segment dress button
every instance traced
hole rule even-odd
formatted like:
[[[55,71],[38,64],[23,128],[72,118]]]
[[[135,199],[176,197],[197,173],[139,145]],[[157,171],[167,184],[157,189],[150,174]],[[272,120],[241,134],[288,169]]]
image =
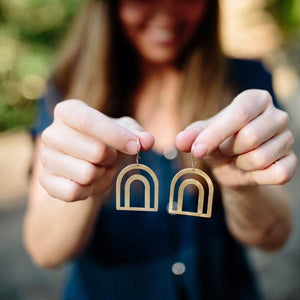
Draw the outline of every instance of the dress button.
[[[177,262],[173,264],[172,267],[172,273],[175,275],[182,275],[185,271],[186,269],[185,264],[184,264],[181,262]]]
[[[164,152],[165,159],[166,157],[168,160],[172,160],[176,158],[178,153],[176,147],[171,147],[167,149]]]

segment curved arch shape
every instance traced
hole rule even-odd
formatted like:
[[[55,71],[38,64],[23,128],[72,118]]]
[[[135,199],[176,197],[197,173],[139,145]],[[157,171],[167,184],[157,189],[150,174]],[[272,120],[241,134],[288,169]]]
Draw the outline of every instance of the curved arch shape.
[[[131,185],[133,181],[141,181],[144,185],[145,190],[144,193],[145,205],[145,209],[149,209],[150,207],[150,197],[146,196],[149,195],[150,195],[150,184],[148,180],[143,176],[139,174],[135,175],[133,175],[128,178],[125,184],[125,196],[124,194],[125,202],[125,209],[130,209],[130,185]]]
[[[178,193],[177,210],[181,210],[182,212],[183,203],[184,189],[189,185],[193,185],[197,187],[198,191],[198,198],[197,213],[203,214],[204,198],[204,189],[201,183],[198,181],[194,179],[186,179],[180,184],[179,188]]]
[[[178,172],[173,178],[170,189],[169,208],[169,213],[193,216],[204,217],[210,218],[212,213],[213,193],[214,189],[213,184],[210,178],[206,173],[201,170],[192,168],[187,168]],[[207,209],[206,213],[203,213],[204,199],[204,189],[201,183],[195,179],[187,179],[182,182],[179,187],[178,194],[177,208],[173,210],[174,196],[175,186],[177,182],[182,176],[188,174],[195,174],[201,176],[206,182],[208,186],[208,198]],[[183,204],[183,199],[184,189],[189,185],[193,185],[197,187],[198,191],[198,199],[197,212],[190,212],[182,210]]]
[[[117,178],[116,185],[116,210],[151,211],[158,211],[158,187],[159,187],[157,178],[154,172],[148,167],[144,165],[140,164],[133,164],[124,168],[119,174]],[[136,207],[130,206],[130,185],[136,180],[141,181],[144,185],[145,191],[144,195],[145,203],[144,207]],[[150,196],[151,198],[150,184],[147,178],[140,174],[131,175],[125,182],[124,195],[124,206],[121,206],[121,184],[124,177],[130,170],[142,170],[146,172],[150,175],[153,180],[154,186],[154,207],[150,207]]]

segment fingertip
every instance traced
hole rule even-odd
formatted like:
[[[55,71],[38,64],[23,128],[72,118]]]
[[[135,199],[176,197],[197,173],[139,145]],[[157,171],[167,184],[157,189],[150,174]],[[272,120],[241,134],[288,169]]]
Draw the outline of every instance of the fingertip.
[[[193,143],[199,134],[200,132],[199,128],[187,127],[187,128],[177,134],[175,141],[175,144],[177,148],[181,151],[186,152],[190,152],[192,147]]]
[[[178,133],[175,138],[175,145],[177,149],[184,152],[189,151],[189,150],[186,144],[185,139],[185,135],[184,131],[182,131]]]
[[[206,144],[200,143],[193,143],[191,151],[192,155],[196,158],[201,158],[207,154],[208,150],[208,148]]]
[[[139,151],[140,147],[139,142],[138,144],[137,140],[129,140],[126,145],[126,149],[127,153],[133,155],[137,153]]]
[[[136,134],[139,140],[140,144],[140,150],[144,151],[148,151],[149,150],[154,146],[155,140],[154,136],[150,133],[145,131],[139,131],[141,132],[137,132]]]

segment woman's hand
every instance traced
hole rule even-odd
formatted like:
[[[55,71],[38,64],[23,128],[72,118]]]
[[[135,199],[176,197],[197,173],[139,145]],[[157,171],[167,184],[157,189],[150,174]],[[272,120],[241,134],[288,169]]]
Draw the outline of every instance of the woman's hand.
[[[204,121],[197,121],[178,134],[176,140],[176,146],[182,151],[191,152],[195,158],[203,158],[210,166],[214,176],[221,186],[230,187],[237,187],[253,185],[272,185],[283,184],[289,181],[295,173],[297,163],[297,159],[293,151],[294,138],[292,133],[288,128],[289,118],[287,113],[274,107],[271,96],[268,92],[261,90],[247,90],[237,96],[229,106],[213,117]]]
[[[79,255],[85,248],[91,238],[96,220],[101,206],[112,183],[114,172],[119,161],[118,156],[122,153],[134,155],[137,151],[137,138],[139,138],[142,150],[150,149],[154,142],[153,136],[146,132],[131,118],[112,119],[95,110],[78,100],[66,100],[57,105],[54,112],[54,121],[42,134],[42,138],[37,137],[35,150],[36,152],[29,190],[29,203],[24,224],[24,238],[25,244],[35,263],[43,267],[52,268]],[[77,201],[70,205],[70,201]]]
[[[291,179],[295,172],[297,164],[297,159],[292,149],[294,141],[293,135],[288,128],[288,114],[274,107],[270,94],[261,90],[247,90],[237,96],[231,104],[215,116],[207,120],[193,123],[182,132],[177,135],[176,145],[180,150],[190,152],[197,158],[201,158],[208,163],[216,180],[220,184],[226,216],[227,223],[230,231],[239,241],[247,245],[256,246],[269,251],[277,250],[286,242],[291,230],[291,215],[284,188],[278,185],[286,183]]]
[[[54,113],[54,122],[43,132],[42,137],[43,146],[41,153],[41,161],[43,166],[40,178],[41,184],[50,196],[66,201],[73,201],[85,199],[92,195],[105,193],[111,185],[114,175],[117,163],[118,153],[133,154],[137,154],[137,136],[143,150],[148,150],[154,145],[154,140],[153,136],[146,132],[132,119],[128,117],[117,119],[113,119],[108,117],[78,100],[68,100],[60,103],[56,106]]]

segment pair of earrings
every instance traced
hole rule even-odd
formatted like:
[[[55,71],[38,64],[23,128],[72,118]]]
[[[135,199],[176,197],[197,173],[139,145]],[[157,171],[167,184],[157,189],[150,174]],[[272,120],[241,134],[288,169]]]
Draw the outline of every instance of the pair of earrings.
[[[193,157],[192,162],[192,168],[186,168],[180,171],[173,177],[170,188],[169,206],[168,210],[170,214],[175,214],[211,218],[213,197],[213,184],[210,178],[206,173],[199,169],[195,168],[195,160]],[[137,152],[136,163],[128,166],[121,170],[117,178],[116,185],[116,210],[135,211],[150,211],[154,212],[158,211],[158,192],[159,186],[157,177],[151,168],[145,165],[139,163],[139,156],[140,144],[137,138]],[[197,212],[191,212],[183,210],[184,189],[190,185],[196,187],[198,191],[198,199]],[[136,207],[130,205],[130,186],[135,181],[141,181],[144,187],[144,207]],[[184,179],[180,184],[178,190],[177,201],[174,201],[175,188],[176,184],[179,180],[183,179],[185,175],[192,175],[193,177],[197,177],[205,181],[208,189],[207,206],[206,212],[203,212],[205,195],[203,186],[200,181],[193,178]],[[153,182],[154,188],[154,205],[151,206],[150,201],[151,196],[150,189],[150,182],[146,177],[140,174],[135,174],[130,176],[126,179],[125,184],[123,184],[124,176],[134,170],[141,172],[142,171],[149,175]],[[121,204],[121,194],[122,196],[121,187],[124,186],[124,205]],[[177,202],[177,206],[174,208],[174,202]]]

